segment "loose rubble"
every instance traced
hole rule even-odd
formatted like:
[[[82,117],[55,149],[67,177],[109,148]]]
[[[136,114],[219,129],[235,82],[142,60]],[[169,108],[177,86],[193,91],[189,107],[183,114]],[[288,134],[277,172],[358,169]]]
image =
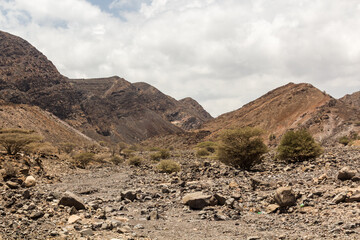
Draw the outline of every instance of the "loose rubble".
[[[43,171],[32,166],[26,174],[18,177],[9,177],[1,170],[0,187],[0,217],[0,236],[4,239],[162,239],[331,239],[358,239],[360,235],[360,190],[359,181],[355,181],[360,165],[360,150],[355,148],[328,148],[323,155],[315,161],[288,164],[267,159],[253,171],[243,171],[232,168],[213,160],[196,158],[192,151],[184,151],[174,152],[172,158],[182,165],[182,171],[172,174],[160,173],[156,168],[156,164],[149,162],[139,167],[105,165],[86,169],[72,169],[67,166],[54,166],[54,161],[47,163],[44,158]],[[52,171],[56,167],[63,168]]]

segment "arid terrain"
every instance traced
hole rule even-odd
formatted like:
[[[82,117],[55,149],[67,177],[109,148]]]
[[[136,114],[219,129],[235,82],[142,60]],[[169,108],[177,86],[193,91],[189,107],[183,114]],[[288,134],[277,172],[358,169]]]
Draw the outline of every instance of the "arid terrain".
[[[360,203],[359,172],[349,180],[339,180],[339,173],[344,166],[356,171],[360,163],[360,148],[334,147],[329,149],[316,161],[288,164],[273,161],[269,155],[264,163],[258,166],[252,171],[237,170],[210,159],[195,157],[193,151],[173,151],[171,158],[181,164],[181,171],[173,174],[160,173],[156,167],[157,163],[148,160],[141,166],[137,167],[125,165],[95,164],[85,169],[71,169],[69,164],[50,157],[42,160],[43,170],[36,166],[31,167],[31,173],[37,180],[36,186],[28,188],[21,186],[21,177],[1,182],[0,213],[2,217],[0,232],[2,239],[358,239],[360,234]],[[291,208],[281,209],[274,202],[274,195],[277,188],[290,185],[296,197],[295,204]],[[182,200],[186,195],[194,192],[201,192],[199,199],[215,196],[216,201],[208,206],[199,203],[201,209],[195,210],[184,204]],[[62,206],[59,202],[67,191],[73,192],[86,208],[78,211],[73,207]],[[151,152],[139,152],[146,160]],[[14,181],[18,187],[9,186],[9,181]],[[4,155],[0,160],[11,161]]]
[[[197,101],[189,97],[177,100],[146,83],[132,83],[118,76],[92,79],[70,79],[60,74],[52,63],[28,42],[11,34],[0,31],[0,239],[147,239],[151,240],[186,239],[254,240],[271,239],[360,239],[360,92],[349,93],[341,99],[336,99],[308,83],[290,83],[275,89],[234,111],[213,118]],[[229,166],[218,160],[219,138],[224,130],[244,128],[255,127],[263,130],[258,137],[270,151],[264,154],[264,160],[251,169]],[[303,161],[282,161],[275,149],[288,131],[306,129],[323,148],[323,153]],[[202,155],[198,145],[207,141],[215,145],[214,150]],[[160,168],[160,157],[174,168],[170,172]],[[5,145],[9,138],[16,151]]]

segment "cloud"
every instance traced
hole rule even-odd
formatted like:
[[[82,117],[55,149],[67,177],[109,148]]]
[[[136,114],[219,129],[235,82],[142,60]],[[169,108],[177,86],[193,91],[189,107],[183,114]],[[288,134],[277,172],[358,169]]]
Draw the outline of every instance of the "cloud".
[[[354,0],[343,1],[329,0],[300,0],[296,1],[280,0],[269,1],[261,0],[171,0],[114,0],[110,6],[119,11],[119,17],[103,11],[99,7],[84,0],[35,0],[31,1],[21,0],[10,1],[0,0],[0,24],[4,30],[24,37],[53,61],[62,74],[72,78],[83,77],[100,77],[118,75],[132,82],[143,81],[152,84],[167,94],[179,99],[188,96],[195,98],[209,111],[214,115],[236,109],[274,88],[289,82],[308,82],[337,97],[359,90],[360,62],[360,32],[355,30],[360,26],[359,2]]]

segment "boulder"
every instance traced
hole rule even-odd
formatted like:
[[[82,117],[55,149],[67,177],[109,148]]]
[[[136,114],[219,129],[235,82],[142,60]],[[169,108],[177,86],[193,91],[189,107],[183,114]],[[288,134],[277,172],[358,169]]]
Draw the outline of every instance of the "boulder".
[[[295,193],[293,191],[291,187],[281,187],[276,190],[274,198],[275,202],[281,207],[287,207],[295,205],[296,201]]]
[[[360,192],[357,192],[348,197],[349,198],[345,200],[348,202],[360,202]]]
[[[134,201],[137,197],[137,195],[135,191],[131,190],[126,190],[128,191],[125,191],[121,193],[121,198],[124,199],[122,200],[127,199],[131,201]]]
[[[30,176],[26,177],[26,178],[24,182],[25,187],[32,187],[36,185],[36,181],[34,177],[33,176]]]
[[[193,192],[195,193],[191,193],[184,196],[182,200],[182,203],[189,206],[192,209],[196,210],[200,210],[207,206],[209,206],[211,202],[212,198],[212,196],[210,195],[204,194],[201,192]]]
[[[224,205],[226,203],[226,199],[223,195],[216,193],[214,196],[216,199],[219,205]]]
[[[347,194],[344,192],[338,194],[333,198],[332,202],[336,204],[343,202],[344,202],[347,197]]]
[[[65,192],[63,196],[61,198],[58,204],[60,205],[72,207],[75,207],[77,211],[78,210],[85,209],[85,205],[80,197],[77,196],[73,193],[69,192]]]
[[[357,173],[357,171],[352,169],[349,167],[343,167],[338,173],[337,177],[338,179],[343,181],[352,179]]]
[[[7,181],[6,184],[10,189],[18,189],[20,186],[21,185],[16,182],[11,181]]]
[[[71,215],[68,219],[68,224],[71,224],[75,223],[81,219],[81,217],[77,215]]]

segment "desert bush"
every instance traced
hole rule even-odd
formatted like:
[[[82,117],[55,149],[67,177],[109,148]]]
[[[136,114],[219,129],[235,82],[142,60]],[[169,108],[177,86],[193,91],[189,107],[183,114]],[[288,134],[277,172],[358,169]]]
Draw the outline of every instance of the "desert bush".
[[[180,165],[174,161],[172,160],[161,160],[158,165],[157,168],[158,168],[160,172],[171,173],[180,171]]]
[[[143,161],[143,160],[142,158],[137,156],[135,156],[131,157],[128,161],[128,164],[134,166],[138,166],[142,165]]]
[[[29,130],[17,129],[0,129],[0,145],[3,146],[9,155],[14,155],[23,150],[27,145],[31,143],[40,141],[42,138],[33,131]]]
[[[18,173],[18,169],[11,163],[5,162],[2,167],[3,167],[4,171],[3,178],[6,179],[14,177],[16,177]]]
[[[147,150],[149,151],[153,151],[152,152],[156,151],[160,151],[161,149],[158,147],[151,147]]]
[[[86,152],[82,152],[84,153],[80,153],[74,156],[73,158],[76,165],[77,166],[83,168],[84,168],[91,162],[95,160],[95,155],[94,153]]]
[[[196,147],[199,149],[205,149],[210,153],[215,153],[217,146],[218,145],[214,142],[210,141],[206,141],[204,142],[198,143]]]
[[[338,141],[339,143],[344,145],[345,146],[349,145],[351,141],[351,139],[350,138],[346,136],[343,136],[339,138]]]
[[[35,154],[33,153],[48,155],[52,155],[57,153],[57,148],[52,145],[51,143],[47,142],[34,142],[29,144],[24,147],[24,152],[28,154]]]
[[[120,155],[124,157],[125,158],[130,158],[134,156],[134,152],[136,151],[129,149],[124,149]]]
[[[115,155],[116,156],[113,156],[110,160],[113,164],[118,165],[124,162],[124,159],[119,156]]]
[[[243,169],[250,169],[256,164],[260,163],[262,160],[262,155],[267,152],[267,148],[263,141],[261,137],[262,132],[260,129],[247,127],[245,128],[229,130],[223,132],[220,137],[220,143],[218,147],[218,152],[217,156],[219,160],[228,165]]]
[[[60,143],[60,150],[68,154],[69,154],[76,148],[76,144],[75,143],[67,142],[62,142],[64,143]]]
[[[165,149],[161,149],[161,150],[155,153],[150,155],[150,159],[154,161],[160,161],[162,159],[168,159],[170,157],[170,153],[169,150]]]
[[[209,156],[211,154],[207,149],[201,148],[197,150],[196,155],[198,157],[202,157]]]
[[[285,160],[289,162],[294,162],[303,161],[316,158],[321,155],[323,151],[320,145],[316,143],[314,139],[309,132],[303,129],[296,131],[289,131],[285,133],[281,140],[277,150],[278,155],[277,155],[279,159]]]

